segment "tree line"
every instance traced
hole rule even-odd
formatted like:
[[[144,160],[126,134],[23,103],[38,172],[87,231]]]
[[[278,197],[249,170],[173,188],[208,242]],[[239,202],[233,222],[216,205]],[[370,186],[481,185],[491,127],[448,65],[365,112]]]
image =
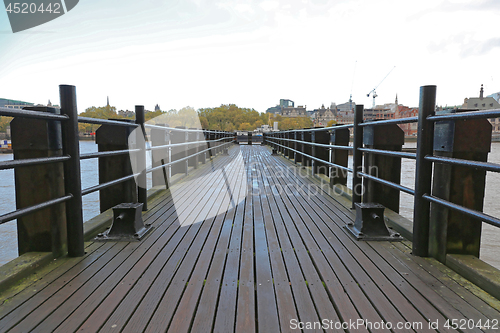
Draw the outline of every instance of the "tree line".
[[[278,128],[282,130],[312,127],[312,121],[307,117],[302,117],[290,118],[272,114],[264,113],[260,113],[252,108],[241,108],[234,104],[224,104],[220,106],[212,108],[201,108],[197,110],[191,107],[185,107],[179,110],[172,109],[167,111],[147,111],[144,118],[151,123],[156,124],[167,125],[171,127],[183,126],[187,128],[200,128],[214,130],[219,130],[232,132],[237,130],[250,131],[265,125],[273,126],[274,122],[278,122]],[[135,116],[134,112],[120,110],[118,112],[115,106],[108,106],[98,107],[93,106],[88,108],[83,112],[78,115],[82,117],[105,119],[127,119],[134,120]],[[100,125],[93,124],[79,123],[79,131],[82,133],[94,133]],[[0,132],[4,132],[12,119],[11,117],[0,117]]]

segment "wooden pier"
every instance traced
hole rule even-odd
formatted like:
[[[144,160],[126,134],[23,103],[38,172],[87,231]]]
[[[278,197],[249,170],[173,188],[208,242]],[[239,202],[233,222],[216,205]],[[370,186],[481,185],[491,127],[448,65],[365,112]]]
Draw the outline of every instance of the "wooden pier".
[[[345,205],[345,199],[321,189],[319,181],[304,176],[305,170],[280,156],[272,156],[268,146],[232,146],[228,156],[219,156],[190,173],[186,178],[150,201],[143,217],[155,229],[139,242],[85,242],[85,257],[62,257],[39,269],[16,285],[0,294],[0,332],[300,332],[324,331],[347,332],[499,332],[500,302],[434,259],[412,256],[410,242],[357,242],[344,227],[356,214]]]

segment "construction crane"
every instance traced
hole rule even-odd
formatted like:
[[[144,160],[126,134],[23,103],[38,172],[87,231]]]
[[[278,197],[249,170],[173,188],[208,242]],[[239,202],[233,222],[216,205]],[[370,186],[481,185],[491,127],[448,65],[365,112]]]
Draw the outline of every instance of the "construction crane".
[[[380,83],[367,94],[367,97],[370,97],[371,94],[373,99],[373,104],[372,109],[376,108],[375,107],[375,98],[378,97],[376,90],[389,75],[396,66],[394,66],[388,73],[380,82]]]

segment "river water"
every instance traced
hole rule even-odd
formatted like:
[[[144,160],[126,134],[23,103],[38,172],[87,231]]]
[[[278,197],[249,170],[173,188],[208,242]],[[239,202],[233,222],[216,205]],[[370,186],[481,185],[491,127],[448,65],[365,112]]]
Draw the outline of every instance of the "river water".
[[[481,250],[481,259],[500,269],[500,247],[497,243],[500,239],[500,230],[483,222],[483,228]],[[15,220],[0,226],[0,266],[17,257],[17,234]],[[0,175],[0,214],[4,214],[13,210],[15,206],[14,181],[14,170],[1,170]],[[484,208],[484,212],[496,217],[500,216],[500,201],[497,196],[500,195],[500,174],[488,173]],[[82,188],[87,188],[98,184],[98,159],[88,159],[81,162],[82,180]],[[83,212],[84,222],[99,214],[98,192],[83,196]],[[403,159],[402,172],[402,185],[414,188],[415,161]],[[400,214],[412,220],[413,213],[413,197],[402,192]],[[500,143],[494,142],[491,147],[489,158],[490,162],[500,163]],[[80,153],[88,153],[97,151],[97,145],[92,141],[80,141]],[[0,161],[10,160],[13,158],[12,154],[0,154]],[[407,143],[406,148],[415,147],[417,143]],[[151,182],[148,178],[149,187]]]

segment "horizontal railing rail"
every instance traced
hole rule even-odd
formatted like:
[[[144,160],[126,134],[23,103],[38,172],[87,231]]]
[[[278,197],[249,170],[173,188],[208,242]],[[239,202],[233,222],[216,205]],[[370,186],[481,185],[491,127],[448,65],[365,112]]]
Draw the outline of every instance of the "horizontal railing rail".
[[[285,148],[297,153],[301,154],[301,155],[309,158],[316,161],[321,162],[329,166],[336,167],[341,168],[339,169],[345,170],[352,173],[353,171],[351,168],[345,167],[341,165],[330,162],[313,156],[294,149],[277,143],[274,144],[277,145],[277,146]]]
[[[314,163],[319,163],[331,168],[338,168],[352,173],[352,208],[356,203],[369,202],[377,199],[371,192],[375,183],[397,193],[392,200],[386,200],[386,206],[398,212],[400,206],[399,197],[401,192],[414,197],[413,222],[413,254],[421,256],[429,256],[429,248],[446,246],[431,244],[441,241],[435,234],[430,234],[431,203],[462,214],[476,221],[482,221],[496,227],[500,227],[500,218],[486,214],[479,210],[441,198],[434,194],[432,182],[440,182],[442,177],[438,175],[432,176],[436,172],[434,164],[443,164],[483,172],[500,173],[500,164],[488,162],[484,160],[470,160],[462,154],[457,156],[437,153],[434,150],[434,123],[444,123],[448,124],[458,121],[500,118],[500,109],[488,110],[454,110],[449,113],[436,113],[434,86],[421,87],[421,98],[418,116],[404,118],[363,121],[363,105],[358,105],[354,111],[354,124],[321,128],[311,128],[264,133],[265,142],[273,148],[273,152],[280,153],[298,163],[310,166],[314,175]],[[416,160],[415,188],[401,185],[401,159]],[[400,133],[405,129],[414,131],[416,127],[411,123],[418,123],[416,153],[403,151],[404,135]],[[347,140],[341,144],[336,144],[332,141],[335,136],[335,130],[352,129],[352,147]],[[353,167],[348,169],[346,159],[341,163],[335,163],[330,160],[340,151],[353,151]],[[381,157],[386,158],[381,165],[391,165],[396,162],[393,176],[370,171],[373,166],[377,167]],[[363,195],[358,195],[355,190],[361,185],[363,189]],[[330,133],[330,140],[325,143],[325,134],[320,132]],[[378,193],[379,199],[384,201],[386,195]],[[316,142],[316,135],[322,135],[321,142]],[[392,135],[382,133],[392,128]],[[329,154],[322,153],[318,154],[321,149]],[[447,141],[443,148],[448,144],[454,141]],[[435,185],[438,189],[444,185]],[[337,184],[335,179],[331,184]],[[434,252],[432,256],[438,257]],[[371,186],[367,191],[366,186]],[[446,235],[440,238],[446,239]]]
[[[73,256],[80,256],[84,255],[83,234],[82,197],[95,192],[107,191],[112,187],[135,179],[134,187],[138,194],[136,200],[143,203],[145,208],[147,202],[146,189],[138,186],[139,182],[146,179],[146,174],[161,168],[167,168],[179,163],[192,163],[192,158],[203,154],[213,156],[221,152],[234,142],[235,134],[216,130],[173,128],[166,126],[150,125],[145,122],[143,106],[136,106],[136,122],[128,120],[106,119],[78,117],[76,106],[76,87],[60,85],[61,109],[38,107],[31,109],[15,109],[0,107],[0,116],[43,120],[49,122],[56,121],[61,124],[61,134],[57,134],[57,127],[49,127],[47,132],[48,148],[39,147],[35,149],[51,149],[57,152],[55,156],[49,156],[55,154],[47,150],[48,157],[39,157],[27,158],[25,154],[13,160],[0,162],[0,170],[15,169],[26,167],[35,167],[45,164],[62,163],[64,177],[60,179],[64,184],[64,194],[54,198],[23,207],[0,216],[0,224],[28,216],[41,210],[49,208],[62,204],[66,204],[67,243],[68,255]],[[106,125],[106,128],[98,127],[107,131],[115,127],[129,127],[131,130],[118,132],[134,135],[132,130],[138,128],[143,130],[136,135],[143,135],[144,139],[134,141],[137,147],[131,147],[113,150],[114,141],[102,151],[91,153],[80,154],[79,149],[78,123]],[[141,171],[114,178],[106,177],[107,181],[100,181],[97,185],[82,189],[81,183],[80,164],[82,160],[109,158],[123,158],[124,156],[131,157],[137,160]],[[186,133],[186,137],[195,134],[195,141],[179,142],[169,142],[165,145],[146,147],[147,136],[145,128],[157,130],[161,129],[173,134],[182,132]],[[154,168],[146,168],[146,152],[165,149],[181,149],[186,152],[184,157],[175,159]],[[14,155],[19,147],[26,150],[30,143],[21,145],[13,141]],[[128,147],[128,140],[119,139]],[[57,234],[61,231],[51,230],[50,234]],[[115,134],[107,134],[103,136],[104,141],[109,139],[104,137]],[[208,145],[205,149],[199,150],[203,145]],[[23,243],[29,243],[28,239]]]
[[[71,195],[67,195],[62,197],[47,201],[34,205],[20,209],[14,211],[0,216],[0,224],[3,224],[21,217],[26,216],[43,209],[65,202],[69,200],[74,197]]]

